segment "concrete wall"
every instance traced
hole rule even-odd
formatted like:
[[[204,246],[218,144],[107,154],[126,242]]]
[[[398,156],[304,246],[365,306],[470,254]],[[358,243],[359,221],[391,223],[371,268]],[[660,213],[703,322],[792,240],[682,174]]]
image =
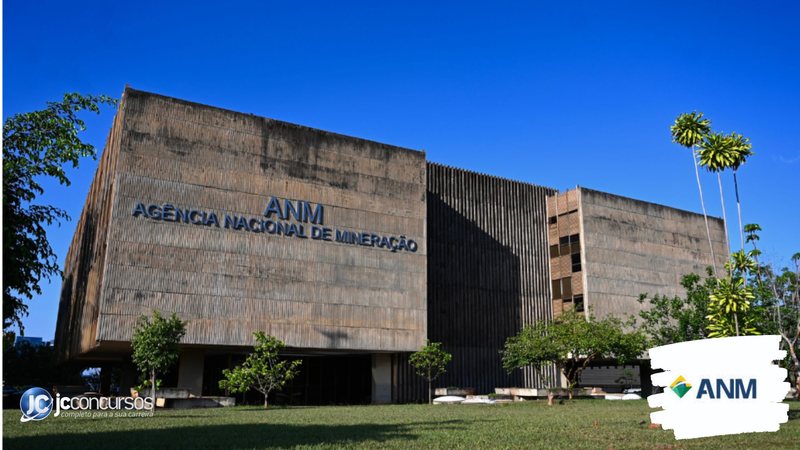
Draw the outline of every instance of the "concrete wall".
[[[79,355],[95,347],[97,334],[97,324],[107,250],[107,245],[114,183],[116,178],[116,167],[119,156],[123,122],[123,113],[121,107],[115,118],[91,185],[80,217],[63,265],[63,277],[55,335],[55,344],[59,360],[63,361]]]
[[[712,262],[703,216],[699,214],[579,187],[579,196],[585,279],[585,302],[595,316],[616,315],[622,317],[631,314],[635,315],[643,307],[637,301],[640,294],[676,296],[685,294],[680,282],[683,275],[690,273],[706,274],[705,270]],[[727,256],[722,219],[708,217],[718,271],[722,269]]]
[[[92,331],[79,350],[86,353],[96,343],[128,342],[138,316],[157,310],[176,313],[188,323],[185,344],[243,346],[252,344],[252,331],[263,330],[284,340],[289,347],[348,350],[410,351],[423,345],[426,335],[426,302],[425,157],[423,153],[128,89],[118,112],[118,158],[109,169],[113,174],[110,194],[100,203],[110,211],[108,228],[100,241],[106,259],[89,259],[103,281],[90,284],[98,294],[93,323],[83,322],[77,327]],[[224,214],[263,219],[270,196],[324,205],[324,227],[415,239],[419,246],[415,252],[283,236],[224,228]],[[133,213],[139,202],[217,213],[220,227],[151,219]],[[77,294],[63,312],[58,328],[72,327],[74,311],[90,304],[91,297]],[[88,279],[76,272],[80,284]]]

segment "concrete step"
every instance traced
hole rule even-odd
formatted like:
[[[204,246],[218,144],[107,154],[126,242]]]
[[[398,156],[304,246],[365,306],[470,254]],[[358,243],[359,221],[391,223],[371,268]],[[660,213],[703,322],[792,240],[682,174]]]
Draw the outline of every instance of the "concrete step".
[[[168,403],[168,407],[175,409],[213,408],[218,407],[235,406],[236,402],[234,397],[214,396],[206,396],[204,397],[194,397],[183,399],[173,399]]]

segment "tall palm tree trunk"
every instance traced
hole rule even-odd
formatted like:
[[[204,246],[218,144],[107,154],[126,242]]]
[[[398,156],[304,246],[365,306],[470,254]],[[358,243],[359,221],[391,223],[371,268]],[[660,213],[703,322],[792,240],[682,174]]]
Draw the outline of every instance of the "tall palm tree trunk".
[[[725,243],[727,251],[730,255],[730,246],[728,234],[727,218],[722,185],[720,172],[717,172],[717,176],[720,195],[721,205],[723,217]]]
[[[733,175],[735,190],[736,201],[737,205],[737,209],[739,225],[739,229],[741,245],[743,251],[744,247],[743,225],[740,200],[738,188],[738,183],[737,179],[736,170],[733,170]]]
[[[716,260],[713,248],[708,220],[701,183],[699,175],[699,169],[694,147],[692,145],[691,153],[695,170],[696,177],[701,203],[704,218],[708,241],[712,259],[712,267],[715,278],[717,276],[716,269]]]

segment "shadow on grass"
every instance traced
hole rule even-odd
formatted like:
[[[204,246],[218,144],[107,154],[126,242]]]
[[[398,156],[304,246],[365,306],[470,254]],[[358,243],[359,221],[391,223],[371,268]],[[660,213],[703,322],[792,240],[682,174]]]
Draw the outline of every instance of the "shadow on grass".
[[[19,448],[30,449],[45,448],[50,450],[60,448],[102,449],[113,448],[282,448],[322,445],[329,446],[352,445],[368,443],[372,446],[385,446],[383,442],[391,440],[413,441],[421,434],[437,430],[463,431],[470,425],[461,420],[396,424],[303,425],[297,424],[245,424],[182,426],[169,428],[104,431],[88,433],[57,433],[45,435],[3,438],[3,447],[10,449]]]

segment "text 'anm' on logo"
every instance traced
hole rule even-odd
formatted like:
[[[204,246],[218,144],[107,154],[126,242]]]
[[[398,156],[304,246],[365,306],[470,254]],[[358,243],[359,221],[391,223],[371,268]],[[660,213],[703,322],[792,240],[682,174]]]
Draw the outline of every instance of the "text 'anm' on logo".
[[[716,379],[714,384],[709,378],[703,378],[700,383],[697,393],[696,398],[720,399],[724,398],[733,399],[757,399],[757,388],[756,379],[748,379],[746,385],[744,380],[740,378]],[[669,387],[679,398],[683,398],[692,387],[683,376],[678,376]]]

